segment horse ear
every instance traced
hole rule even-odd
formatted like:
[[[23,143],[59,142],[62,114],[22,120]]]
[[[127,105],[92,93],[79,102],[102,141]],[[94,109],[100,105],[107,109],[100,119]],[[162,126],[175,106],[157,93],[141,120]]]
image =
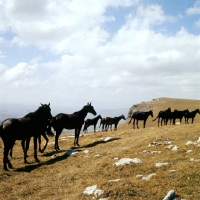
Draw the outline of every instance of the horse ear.
[[[49,107],[50,105],[50,101],[48,105]]]
[[[91,101],[89,105],[91,106]]]
[[[89,105],[89,102],[86,104]]]
[[[43,106],[45,106],[41,103],[39,103]]]

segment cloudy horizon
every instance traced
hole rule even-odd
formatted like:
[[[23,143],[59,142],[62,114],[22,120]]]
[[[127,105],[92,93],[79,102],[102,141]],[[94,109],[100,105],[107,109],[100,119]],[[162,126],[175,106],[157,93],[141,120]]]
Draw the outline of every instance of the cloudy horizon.
[[[0,103],[12,103],[32,105],[51,102],[52,106],[63,106],[81,107],[88,102],[99,108],[130,108],[133,104],[143,101],[149,101],[155,98],[164,97],[192,99],[200,99],[200,0],[179,0],[175,1],[155,0],[98,0],[94,1],[88,0],[68,0],[64,1],[40,0],[31,1],[21,0],[0,0],[0,74],[0,98]]]

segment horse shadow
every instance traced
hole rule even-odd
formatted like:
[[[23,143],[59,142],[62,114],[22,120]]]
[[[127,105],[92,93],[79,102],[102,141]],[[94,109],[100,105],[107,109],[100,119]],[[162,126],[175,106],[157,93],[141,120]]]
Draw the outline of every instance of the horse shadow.
[[[69,149],[67,150],[61,150],[57,152],[54,151],[52,152],[45,153],[41,156],[49,157],[55,155],[55,156],[55,157],[49,160],[42,162],[42,161],[38,163],[39,162],[32,164],[31,162],[30,165],[26,165],[20,168],[14,169],[15,172],[31,172],[36,169],[42,166],[47,165],[51,165],[57,162],[59,162],[63,160],[65,160],[72,155],[67,154],[67,151],[69,150],[70,152],[70,149]],[[82,151],[81,148],[90,148],[96,146],[100,144],[103,144],[115,141],[120,139],[122,138],[111,138],[107,141],[103,141],[105,140],[99,141],[97,141],[83,146],[77,147],[71,147],[71,150],[75,149],[77,153],[78,152]],[[63,155],[56,156],[56,155],[62,153],[65,152]]]
[[[47,165],[51,165],[57,162],[59,162],[63,160],[65,160],[70,156],[72,155],[68,154],[67,153],[68,150],[63,150],[61,151],[55,152],[51,152],[47,153],[44,155],[42,155],[47,157],[51,156],[52,157],[54,155],[56,156],[52,158],[52,159],[42,162],[43,161],[35,163],[34,164],[30,163],[29,164],[31,165],[26,165],[26,166],[19,168],[13,170],[16,172],[31,172],[36,169],[42,166]],[[57,156],[55,154],[58,154],[62,152],[66,152],[62,155]],[[76,150],[77,152],[82,151],[80,150]]]
[[[92,143],[88,144],[84,146],[79,147],[82,148],[88,148],[96,146],[100,144],[104,144],[110,142],[121,139],[122,138],[112,138],[107,141],[102,140],[100,141],[96,141]]]

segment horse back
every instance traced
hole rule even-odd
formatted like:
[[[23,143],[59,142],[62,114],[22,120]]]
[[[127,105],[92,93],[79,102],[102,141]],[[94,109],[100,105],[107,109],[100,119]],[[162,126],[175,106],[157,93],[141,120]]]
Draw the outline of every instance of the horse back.
[[[84,118],[80,116],[78,112],[76,112],[72,114],[67,114],[61,113],[55,116],[52,120],[52,122],[51,122],[54,129],[56,128],[60,128],[73,129],[81,127],[84,123]]]

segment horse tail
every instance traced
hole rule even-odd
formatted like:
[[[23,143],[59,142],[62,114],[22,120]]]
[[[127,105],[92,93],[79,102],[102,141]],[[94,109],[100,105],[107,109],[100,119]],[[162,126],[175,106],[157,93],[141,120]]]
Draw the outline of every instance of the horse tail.
[[[132,116],[131,118],[128,124],[130,124],[132,120]]]
[[[152,122],[156,120],[159,116],[159,115],[153,120],[152,121]]]

